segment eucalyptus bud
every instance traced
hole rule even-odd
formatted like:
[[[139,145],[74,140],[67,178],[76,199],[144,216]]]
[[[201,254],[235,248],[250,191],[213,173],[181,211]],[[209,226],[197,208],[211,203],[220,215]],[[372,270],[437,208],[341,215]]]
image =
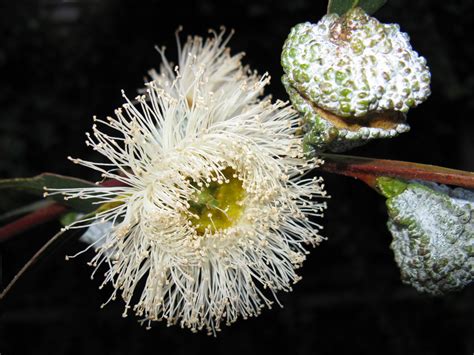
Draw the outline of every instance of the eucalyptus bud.
[[[391,245],[396,261],[400,268],[402,281],[414,287],[419,291],[435,295],[441,295],[445,293],[461,289],[474,280],[474,192],[460,188],[452,189],[444,185],[425,182],[405,182],[389,178],[379,178],[376,183],[380,191],[388,198],[386,203],[388,210],[389,219],[387,225],[393,237]]]
[[[398,24],[383,24],[368,15],[360,8],[355,8],[343,15],[329,14],[323,17],[317,24],[303,23],[296,25],[291,31],[283,47],[281,62],[285,73],[282,80],[285,87],[295,108],[304,115],[304,128],[308,135],[307,142],[319,151],[328,150],[339,152],[363,144],[372,139],[392,137],[410,129],[405,120],[407,111],[424,101],[430,94],[430,73],[425,59],[417,54],[410,45],[408,34],[401,32]]]

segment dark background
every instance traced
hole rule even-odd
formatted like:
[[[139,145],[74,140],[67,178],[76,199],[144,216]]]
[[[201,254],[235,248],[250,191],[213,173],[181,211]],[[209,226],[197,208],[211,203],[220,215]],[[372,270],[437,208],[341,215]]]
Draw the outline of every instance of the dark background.
[[[385,226],[386,218],[384,201],[367,187],[352,179],[325,175],[327,188],[332,197],[324,222],[327,241],[313,251],[302,270],[303,278],[291,294],[279,295],[284,307],[267,310],[258,318],[237,322],[214,338],[158,323],[149,332],[139,326],[133,316],[122,319],[122,301],[117,301],[100,310],[99,305],[108,298],[109,290],[98,291],[99,280],[89,280],[91,268],[86,265],[92,254],[65,263],[64,253],[72,254],[84,247],[80,242],[72,242],[52,257],[18,289],[0,318],[0,354],[141,354],[245,354],[275,352],[294,354],[472,354],[474,350],[474,286],[443,298],[429,298],[402,284],[389,246],[391,237]],[[185,34],[206,34],[207,29],[224,25],[237,31],[231,43],[234,53],[246,51],[244,62],[262,73],[268,70],[274,79],[267,91],[277,98],[287,99],[279,80],[282,71],[278,62],[281,47],[292,25],[309,20],[315,23],[325,12],[326,1],[169,1],[141,2],[135,1],[79,0],[1,1],[0,5],[0,178],[29,176],[48,171],[96,180],[96,174],[67,162],[66,155],[92,159],[98,158],[84,144],[84,132],[90,129],[93,115],[106,116],[122,103],[120,88],[133,96],[147,70],[159,65],[159,56],[154,50],[155,44],[168,46],[168,55],[175,54],[174,30],[181,24]],[[474,84],[472,65],[474,58],[471,34],[474,9],[472,1],[391,0],[376,16],[383,22],[398,22],[411,37],[414,48],[427,58],[433,77],[431,99],[408,114],[413,131],[390,141],[377,141],[350,153],[376,157],[416,161],[474,171],[474,129],[472,92]],[[21,266],[60,226],[51,222],[1,245],[3,288]]]

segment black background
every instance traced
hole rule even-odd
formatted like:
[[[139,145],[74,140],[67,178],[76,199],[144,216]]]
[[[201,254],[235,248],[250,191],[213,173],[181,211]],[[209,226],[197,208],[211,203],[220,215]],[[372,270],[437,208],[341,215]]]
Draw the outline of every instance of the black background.
[[[442,298],[427,297],[402,284],[389,245],[392,238],[385,227],[386,218],[384,201],[367,187],[352,179],[325,175],[327,188],[332,197],[324,222],[327,241],[313,251],[302,270],[303,279],[290,294],[282,294],[280,298],[285,307],[267,310],[258,318],[237,322],[214,338],[158,323],[148,332],[133,317],[121,318],[123,302],[117,301],[100,310],[99,305],[108,298],[110,289],[98,291],[99,280],[89,280],[91,268],[86,265],[92,254],[65,263],[64,253],[72,254],[84,246],[78,242],[72,242],[54,256],[19,288],[1,316],[0,351],[1,355],[20,354],[245,354],[277,352],[292,354],[472,354],[474,350],[474,287]],[[92,115],[106,116],[122,103],[120,88],[133,96],[147,70],[158,66],[159,57],[153,48],[155,44],[167,46],[169,56],[175,53],[174,30],[184,25],[184,34],[206,34],[207,29],[224,25],[237,31],[230,44],[234,53],[246,51],[244,62],[261,73],[268,71],[274,80],[267,90],[276,98],[287,99],[279,80],[282,73],[278,54],[292,25],[309,20],[315,23],[325,12],[326,1],[171,1],[140,2],[136,1],[80,0],[1,1],[0,11],[0,178],[29,176],[48,171],[96,180],[96,174],[67,162],[66,155],[92,159],[98,158],[84,144],[84,132],[90,129]],[[411,37],[414,48],[427,58],[433,77],[431,99],[408,114],[413,131],[390,141],[377,141],[350,153],[360,155],[423,162],[474,171],[474,129],[472,92],[474,84],[472,65],[474,59],[471,35],[474,6],[472,1],[391,0],[376,16],[383,22],[398,22]],[[3,287],[19,268],[60,226],[50,222],[1,245]]]

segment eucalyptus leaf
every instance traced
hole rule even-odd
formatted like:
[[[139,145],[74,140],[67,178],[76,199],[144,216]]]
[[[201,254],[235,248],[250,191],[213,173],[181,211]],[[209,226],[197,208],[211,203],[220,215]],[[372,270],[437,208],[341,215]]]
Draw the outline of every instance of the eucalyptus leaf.
[[[339,15],[343,15],[344,14],[351,9],[356,7],[360,7],[369,15],[374,13],[384,5],[388,0],[329,0],[328,4],[328,8],[327,13],[335,13]]]
[[[9,214],[13,211],[17,210],[35,203],[41,201],[45,202],[44,199],[32,194],[23,192],[17,190],[11,189],[3,189],[0,193],[1,193],[0,204],[0,215]],[[5,218],[4,221],[9,218]]]
[[[54,203],[53,201],[43,200],[38,200],[20,207],[16,208],[12,207],[6,211],[0,214],[0,223],[3,223],[7,221],[32,212],[50,205]],[[4,198],[2,194],[2,200]]]
[[[12,204],[17,197],[11,191],[21,192],[42,197],[45,191],[43,187],[54,188],[58,188],[95,187],[95,184],[81,179],[50,173],[45,173],[29,178],[22,178],[6,179],[0,180],[0,190],[5,190],[8,191],[8,200],[5,202],[5,196],[2,191],[2,203],[4,204],[11,200]],[[65,200],[61,194],[48,196],[48,198],[70,207],[75,210],[82,212],[88,213],[95,210],[97,206],[93,204],[94,199],[83,200],[81,199],[71,199]]]
[[[60,222],[63,226],[67,226],[71,224],[80,218],[81,214],[79,213],[74,212],[70,212],[65,214],[60,218]]]

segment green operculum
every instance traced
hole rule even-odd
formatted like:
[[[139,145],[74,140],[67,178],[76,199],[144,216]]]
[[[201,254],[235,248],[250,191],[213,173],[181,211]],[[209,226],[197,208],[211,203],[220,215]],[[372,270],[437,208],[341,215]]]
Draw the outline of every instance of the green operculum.
[[[190,206],[188,209],[190,222],[195,229],[198,235],[204,235],[206,231],[213,232],[225,230],[235,225],[240,218],[243,212],[243,201],[246,196],[246,192],[243,186],[242,180],[238,178],[237,173],[234,169],[228,167],[221,171],[221,175],[210,181],[199,188],[197,183],[192,182],[192,185],[198,189],[188,202]]]

